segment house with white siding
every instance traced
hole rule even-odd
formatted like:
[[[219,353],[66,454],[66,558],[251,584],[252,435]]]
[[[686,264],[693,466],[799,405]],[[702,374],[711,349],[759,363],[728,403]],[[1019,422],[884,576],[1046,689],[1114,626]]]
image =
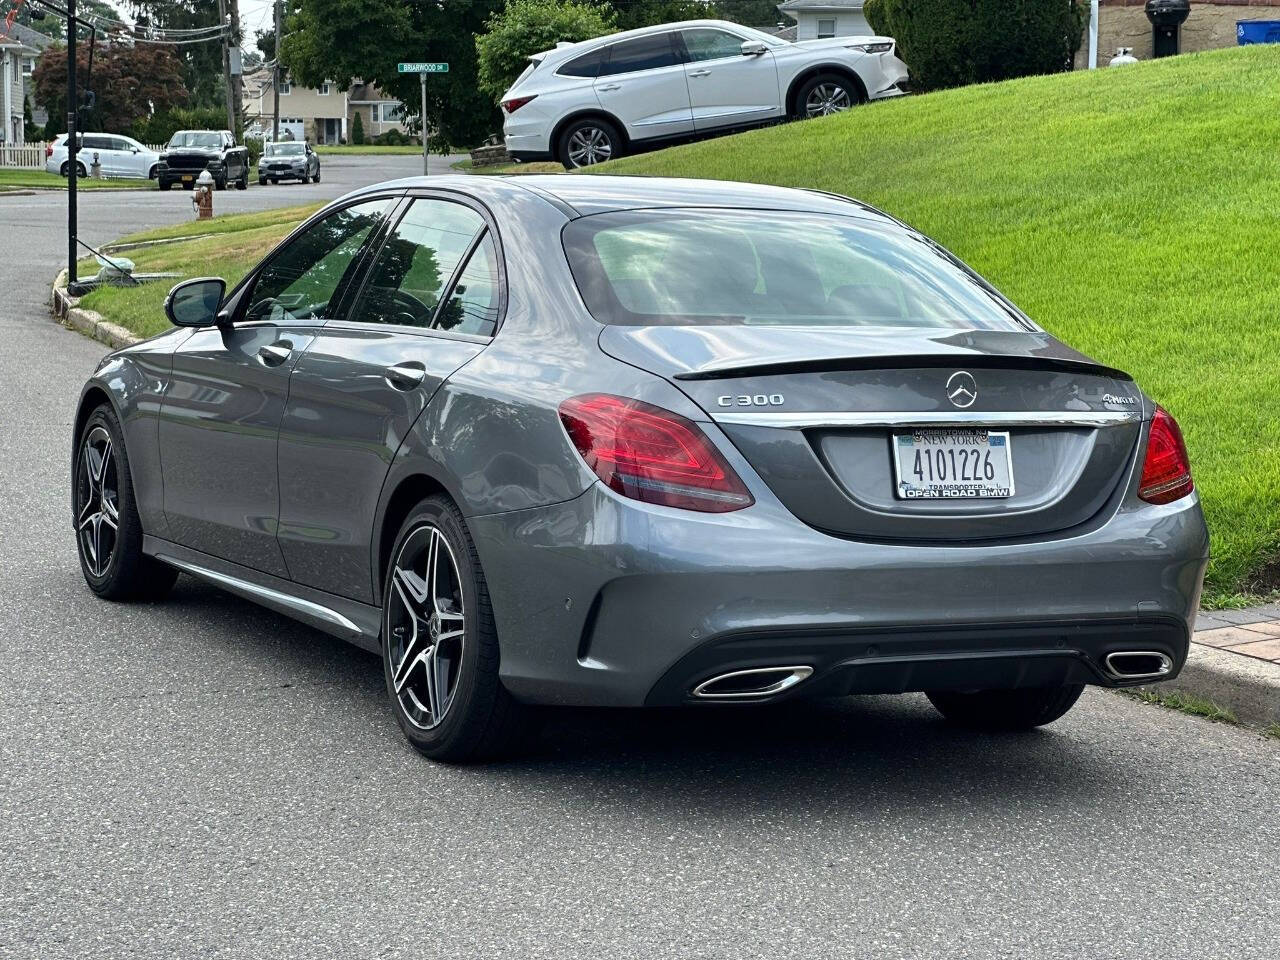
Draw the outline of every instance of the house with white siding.
[[[849,36],[862,36],[874,34],[863,13],[864,0],[788,0],[777,5],[777,9],[797,23],[796,39],[803,40]]]

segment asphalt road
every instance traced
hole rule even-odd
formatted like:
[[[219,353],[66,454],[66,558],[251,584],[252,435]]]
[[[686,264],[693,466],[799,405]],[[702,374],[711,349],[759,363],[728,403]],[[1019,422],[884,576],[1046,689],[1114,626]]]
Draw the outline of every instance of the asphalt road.
[[[557,713],[521,761],[474,769],[433,766],[406,747],[387,705],[377,659],[185,577],[163,605],[126,607],[94,600],[80,578],[70,531],[67,479],[73,399],[104,348],[50,322],[43,302],[64,250],[61,197],[0,198],[0,384],[0,944],[3,957],[1053,957],[1274,957],[1280,945],[1280,742],[1094,690],[1047,731],[993,738],[948,729],[920,697],[862,698],[777,712],[693,714]],[[97,194],[85,200],[85,233],[93,240],[187,216],[179,195]],[[320,186],[219,194],[232,210],[342,191],[328,175]],[[349,176],[382,179],[384,169],[355,164]]]

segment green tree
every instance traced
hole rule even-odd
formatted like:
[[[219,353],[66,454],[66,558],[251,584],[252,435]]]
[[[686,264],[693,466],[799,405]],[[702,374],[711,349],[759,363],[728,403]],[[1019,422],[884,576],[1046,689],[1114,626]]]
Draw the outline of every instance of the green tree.
[[[414,133],[421,132],[419,77],[397,72],[398,61],[444,61],[450,63],[450,73],[428,77],[426,121],[432,133],[432,146],[442,152],[451,146],[479,143],[502,126],[494,101],[478,90],[475,35],[484,32],[487,19],[501,8],[501,0],[293,0],[285,25],[280,60],[295,81],[310,87],[330,79],[345,91],[354,77],[374,84],[404,103]]]
[[[1068,70],[1080,43],[1082,28],[1087,19],[1081,0],[873,0],[864,8],[873,31],[896,38],[900,55],[910,69],[913,88],[927,90]]]
[[[355,109],[351,132],[351,143],[355,145],[362,145],[366,142],[361,109]]]
[[[496,101],[527,67],[529,55],[554,48],[558,42],[577,42],[606,34],[615,29],[613,17],[598,6],[579,0],[508,0],[503,11],[492,16],[486,23],[487,32],[475,39],[478,62],[478,82],[480,89]]]
[[[42,139],[43,128],[35,124],[33,118],[30,98],[24,96],[23,111],[23,120],[24,140],[29,143]]]
[[[225,106],[225,84],[220,40],[216,37],[205,42],[183,44],[175,49],[181,64],[181,79],[193,106]],[[122,5],[129,9],[140,27],[153,26],[174,29],[208,27],[218,24],[217,4],[212,0],[127,0]]]

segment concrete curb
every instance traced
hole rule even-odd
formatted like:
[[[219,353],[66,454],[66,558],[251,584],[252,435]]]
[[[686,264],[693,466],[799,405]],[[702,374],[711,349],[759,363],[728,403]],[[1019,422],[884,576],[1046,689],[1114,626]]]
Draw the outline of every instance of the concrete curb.
[[[71,296],[66,289],[66,269],[57,274],[51,293],[51,311],[55,319],[63,325],[116,349],[139,343],[141,339],[122,327],[105,320],[96,312],[78,307],[79,299]]]
[[[1193,641],[1184,667],[1176,679],[1139,688],[1159,694],[1180,691],[1206,699],[1223,708],[1230,710],[1241,723],[1252,726],[1263,727],[1280,723],[1280,666],[1257,658],[1199,643]]]

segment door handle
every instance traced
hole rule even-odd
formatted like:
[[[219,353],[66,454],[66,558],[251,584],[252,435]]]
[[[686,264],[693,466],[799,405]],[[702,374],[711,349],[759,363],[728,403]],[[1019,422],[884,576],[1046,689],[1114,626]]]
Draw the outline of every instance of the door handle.
[[[708,68],[688,72],[688,76],[694,78],[709,76],[711,72]]]
[[[265,366],[272,367],[279,366],[290,358],[292,351],[292,343],[287,340],[280,340],[270,344],[262,346],[258,351],[259,361]]]
[[[393,388],[404,391],[412,390],[421,384],[425,377],[425,369],[422,364],[414,361],[389,366],[385,372],[385,380]]]
[[[598,88],[601,92],[609,92],[621,89],[621,84],[613,83],[611,84],[603,85]]]

